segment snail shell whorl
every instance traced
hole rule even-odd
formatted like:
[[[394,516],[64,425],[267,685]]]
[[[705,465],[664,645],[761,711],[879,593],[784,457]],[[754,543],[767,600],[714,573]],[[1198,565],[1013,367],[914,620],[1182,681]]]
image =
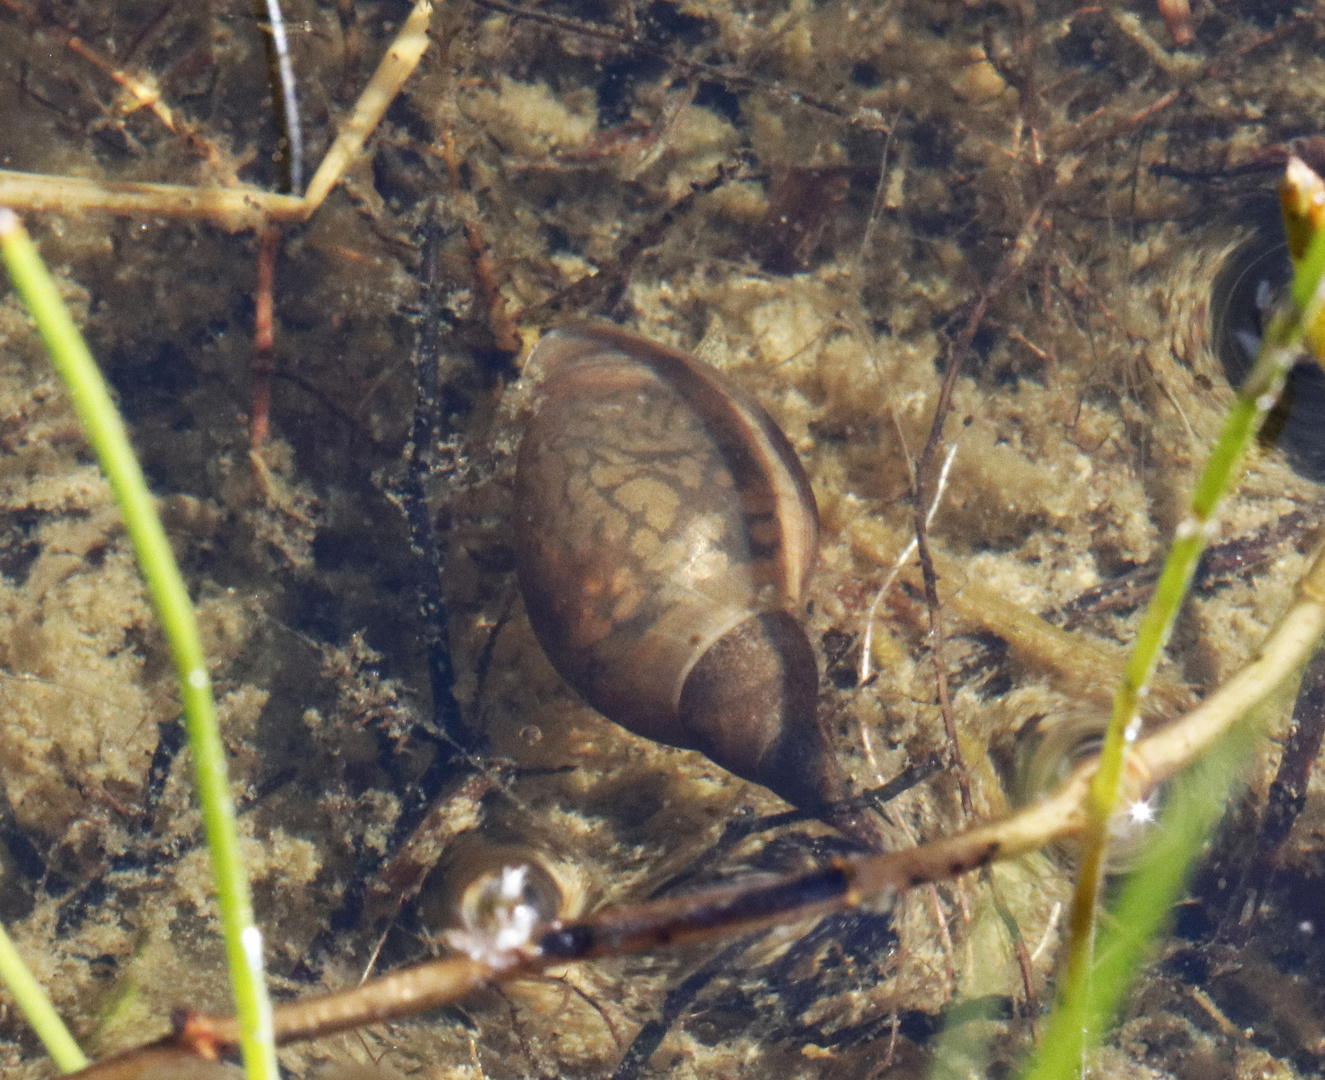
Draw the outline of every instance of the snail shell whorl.
[[[807,478],[787,439],[753,397],[693,357],[606,327],[575,326],[545,334],[530,359],[543,372],[541,400],[520,447],[516,478],[516,548],[520,583],[533,628],[554,666],[599,712],[638,734],[669,745],[700,750],[728,770],[770,788],[801,807],[822,802],[832,763],[815,719],[818,669],[805,633],[793,617],[817,555],[818,513]]]
[[[1033,718],[1017,733],[1012,777],[1008,792],[1010,804],[1018,808],[1032,805],[1052,792],[1083,762],[1099,754],[1109,725],[1109,712],[1085,707],[1074,707]],[[1166,787],[1162,786],[1146,799],[1132,804],[1116,815],[1110,829],[1111,837],[1104,868],[1111,874],[1123,873],[1132,869],[1149,838],[1150,824],[1166,797]]]

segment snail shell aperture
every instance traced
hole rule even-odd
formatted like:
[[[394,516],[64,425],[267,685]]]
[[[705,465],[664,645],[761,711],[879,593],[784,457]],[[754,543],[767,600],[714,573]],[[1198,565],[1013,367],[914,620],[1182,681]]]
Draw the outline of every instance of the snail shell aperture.
[[[1009,799],[1014,808],[1029,806],[1054,791],[1078,765],[1099,753],[1109,724],[1109,713],[1084,707],[1076,707],[1032,718],[1017,734]],[[1152,824],[1166,798],[1167,789],[1163,786],[1145,799],[1128,805],[1114,818],[1105,869],[1112,874],[1124,873],[1133,868],[1150,835]]]
[[[816,720],[818,666],[804,631],[794,616],[817,555],[818,515],[809,482],[787,439],[754,397],[696,358],[604,326],[571,326],[545,334],[530,359],[543,373],[539,405],[520,446],[516,478],[516,550],[520,584],[535,633],[556,670],[600,712],[638,735],[677,747],[699,750],[720,766],[772,790],[797,806],[813,810],[835,791],[835,765]]]
[[[477,958],[490,959],[526,945],[534,930],[560,919],[572,919],[582,914],[585,906],[584,880],[573,864],[534,842],[495,842],[475,829],[460,834],[450,845],[428,882],[437,887],[425,890],[420,912],[426,923],[446,925],[445,940],[455,949]]]

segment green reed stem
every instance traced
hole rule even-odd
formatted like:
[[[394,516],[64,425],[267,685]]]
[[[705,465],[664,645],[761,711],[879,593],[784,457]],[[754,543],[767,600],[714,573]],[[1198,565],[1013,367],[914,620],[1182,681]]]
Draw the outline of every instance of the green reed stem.
[[[248,1080],[278,1080],[270,1008],[263,975],[261,935],[254,923],[251,898],[240,854],[222,741],[217,724],[210,680],[191,601],[138,462],[107,386],[28,234],[12,212],[0,207],[0,251],[13,282],[33,318],[50,359],[64,383],[84,431],[111,485],[172,655],[193,759],[206,839],[209,848],[237,1014],[243,1030],[242,1049]]]
[[[1103,1013],[1092,986],[1096,909],[1113,820],[1119,809],[1127,745],[1137,737],[1141,704],[1186,595],[1200,555],[1210,539],[1220,503],[1241,476],[1248,448],[1283,388],[1288,371],[1301,352],[1305,329],[1321,310],[1317,295],[1325,268],[1325,233],[1317,234],[1297,271],[1290,303],[1281,308],[1267,327],[1254,365],[1225,418],[1221,433],[1193,492],[1187,516],[1179,525],[1153,596],[1145,612],[1114,701],[1110,722],[1088,800],[1088,822],[1082,839],[1078,876],[1069,919],[1069,953],[1055,1014],[1038,1060],[1073,1064],[1073,1071],[1080,1069],[1084,1053],[1098,1042]],[[1178,882],[1199,845],[1199,839],[1178,869]],[[1073,1075],[1036,1069],[1035,1077]],[[1154,926],[1163,915],[1162,907],[1155,915]],[[1298,296],[1307,296],[1306,305],[1297,303]],[[1220,806],[1227,787],[1220,788]]]
[[[1224,811],[1228,794],[1248,756],[1257,733],[1256,725],[1245,720],[1234,725],[1199,762],[1175,779],[1156,827],[1152,831],[1136,866],[1100,928],[1088,997],[1076,997],[1070,1008],[1064,999],[1054,1011],[1033,1067],[1023,1080],[1065,1080],[1082,1075],[1084,1059],[1116,1012],[1146,955],[1153,936],[1160,931],[1183,888],[1189,868]]]
[[[62,1020],[42,987],[24,963],[4,928],[0,924],[0,979],[13,996],[20,1010],[31,1026],[60,1070],[67,1073],[87,1067],[88,1061]]]

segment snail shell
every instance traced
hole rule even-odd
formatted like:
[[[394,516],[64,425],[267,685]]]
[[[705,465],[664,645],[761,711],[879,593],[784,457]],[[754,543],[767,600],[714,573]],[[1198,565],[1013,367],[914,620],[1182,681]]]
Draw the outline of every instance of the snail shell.
[[[572,863],[536,842],[495,842],[475,829],[461,834],[451,843],[428,882],[419,911],[425,925],[447,927],[443,937],[454,949],[480,958],[523,946],[535,928],[582,915],[587,903],[583,877]]]
[[[1292,269],[1277,201],[1266,212],[1252,213],[1254,227],[1249,237],[1226,257],[1213,284],[1209,304],[1212,342],[1231,386],[1239,387],[1253,366],[1263,330],[1275,306],[1292,281]],[[1264,444],[1277,444],[1296,473],[1318,483],[1325,482],[1325,446],[1320,433],[1320,420],[1325,411],[1325,371],[1306,353],[1290,369],[1284,391],[1269,414],[1257,440]]]
[[[1099,753],[1109,724],[1109,713],[1085,707],[1075,707],[1033,718],[1017,733],[1013,776],[1008,793],[1010,803],[1017,808],[1031,805],[1052,792],[1083,762]],[[1162,786],[1148,798],[1125,808],[1112,822],[1110,844],[1105,862],[1106,870],[1114,875],[1132,869],[1150,834],[1150,828],[1165,800],[1167,788]]]
[[[535,633],[557,671],[602,714],[641,736],[673,746],[698,750],[722,767],[769,788],[797,806],[813,810],[835,791],[834,763],[816,720],[818,666],[804,631],[794,616],[817,555],[818,515],[810,483],[786,437],[752,396],[695,358],[608,327],[576,326],[552,330],[539,342],[529,361],[544,371],[540,404],[522,439],[516,474],[516,551],[520,584]]]

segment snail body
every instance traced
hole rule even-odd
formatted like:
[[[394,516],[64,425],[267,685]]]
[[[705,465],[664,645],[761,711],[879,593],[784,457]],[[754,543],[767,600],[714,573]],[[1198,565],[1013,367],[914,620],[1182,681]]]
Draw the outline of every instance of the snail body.
[[[571,326],[546,333],[529,359],[543,372],[539,403],[519,450],[515,488],[517,569],[534,632],[555,668],[600,713],[637,734],[668,745],[698,750],[734,774],[762,784],[803,809],[820,805],[833,785],[833,761],[816,720],[818,670],[812,649],[795,615],[817,556],[818,515],[811,487],[789,442],[754,397],[693,357],[605,326]]]

